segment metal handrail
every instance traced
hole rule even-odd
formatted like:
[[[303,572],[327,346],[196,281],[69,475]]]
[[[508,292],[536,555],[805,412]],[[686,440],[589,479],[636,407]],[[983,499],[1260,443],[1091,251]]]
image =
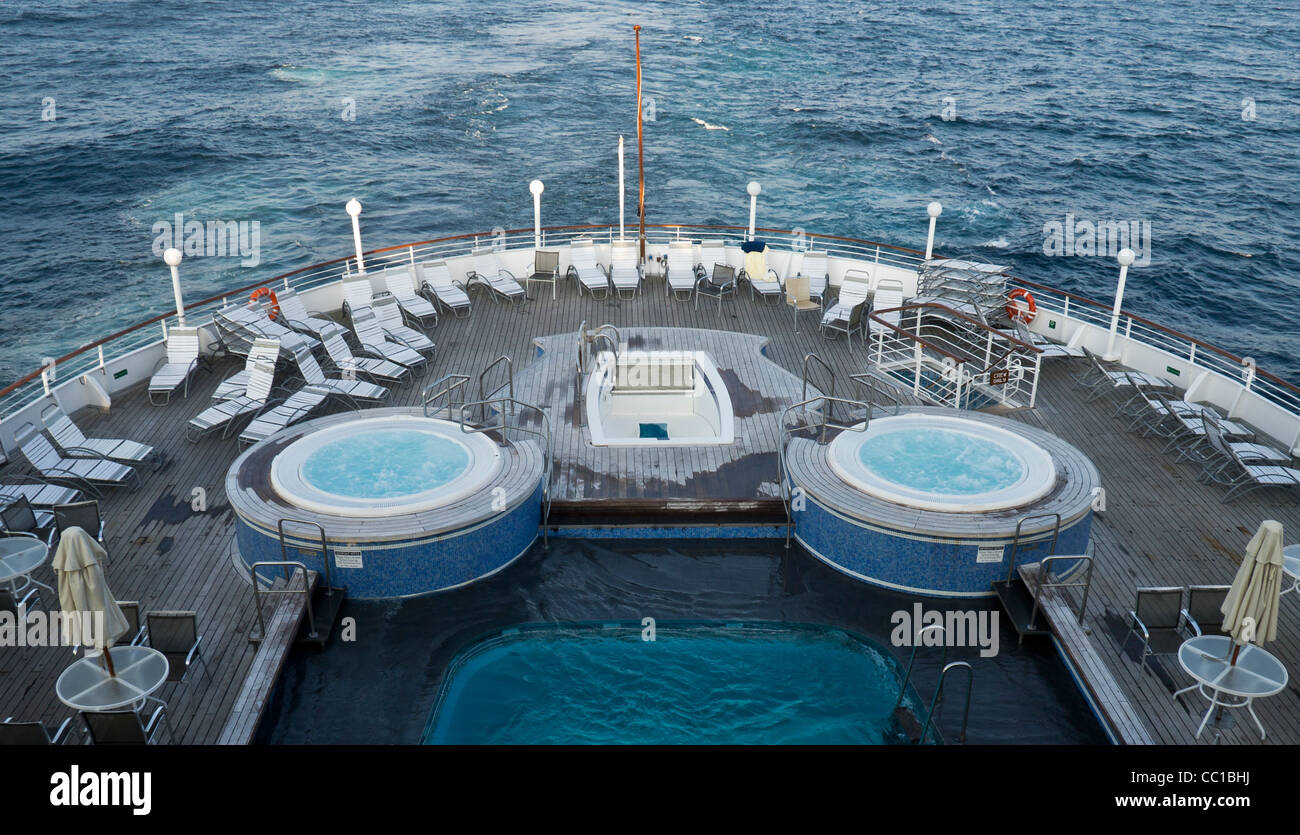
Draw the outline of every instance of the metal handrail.
[[[958,739],[959,744],[965,743],[966,738],[973,685],[973,667],[966,661],[955,661],[945,665],[941,671],[921,735],[918,744],[924,744],[927,735],[936,709],[942,694],[947,675],[950,670],[956,668],[965,668],[968,674],[966,690],[966,696],[961,729]]]
[[[802,383],[801,400],[807,400],[808,396],[809,372],[810,361],[814,361],[825,369],[830,379],[830,386],[828,394],[831,399],[830,404],[830,413],[828,417],[833,421],[833,405],[837,380],[834,369],[823,359],[815,353],[808,353],[803,360]]]
[[[288,560],[286,539],[284,525],[288,523],[314,527],[318,531],[320,540],[320,549],[324,566],[324,576],[327,595],[332,595],[332,581],[330,564],[325,531],[321,525],[311,521],[288,518],[280,518],[277,523],[277,527],[280,543],[282,561]],[[287,567],[284,574],[288,580]]]
[[[508,388],[508,400],[513,402],[514,398],[513,373],[513,361],[509,356],[503,354],[487,365],[478,375],[478,393],[480,402],[487,402],[496,394],[504,388]],[[503,362],[506,366],[507,378],[506,382],[498,386],[490,392],[486,392],[484,383],[488,373]]]
[[[431,410],[435,414],[444,406],[432,404],[443,398],[447,399],[446,407],[450,418],[454,404],[453,396],[457,391],[462,389],[472,379],[469,375],[450,373],[423,388],[421,397],[424,417],[430,417]],[[460,402],[464,402],[464,394],[462,390]],[[444,386],[439,391],[432,391],[439,386]]]
[[[896,710],[902,703],[905,693],[906,687],[912,672],[917,651],[922,642],[920,637],[932,630],[937,630],[945,636],[941,644],[942,652],[940,663],[945,665],[948,646],[946,628],[940,624],[932,624],[919,629],[912,637],[913,644],[908,664],[900,684],[899,692],[891,711]]]
[[[851,381],[867,389],[869,398],[878,393],[882,393],[893,402],[895,415],[899,414],[904,404],[894,387],[885,388],[882,384],[884,382],[871,372],[848,375]]]
[[[252,581],[254,604],[262,640],[266,639],[266,628],[264,618],[260,604],[260,594],[295,594],[302,593],[304,598],[309,629],[309,637],[315,639],[317,635],[311,601],[310,586],[307,567],[304,563],[297,561],[261,561],[253,563],[250,567]],[[301,569],[303,578],[303,589],[286,588],[261,590],[259,586],[256,572],[259,567],[273,567],[283,565],[288,576],[288,566],[294,566]]]
[[[791,502],[792,497],[786,465],[785,451],[787,438],[795,433],[812,428],[819,428],[819,443],[824,443],[826,428],[850,431],[865,432],[870,421],[871,405],[860,401],[824,396],[809,398],[788,407],[782,412],[778,425],[780,429],[780,436],[778,440],[778,471],[779,485],[787,520],[787,529],[785,547],[790,548],[793,525]],[[845,404],[851,416],[853,407],[863,408],[865,412],[864,420],[857,424],[843,424],[830,420],[826,414],[830,409],[820,409],[820,423],[797,425],[792,427],[787,425],[788,416],[795,410],[809,411],[806,407],[811,404],[821,402],[824,406],[829,401]]]
[[[1060,513],[1044,513],[1025,516],[1019,519],[1016,526],[1009,563],[1007,579],[1008,584],[1013,581],[1015,573],[1015,562],[1021,538],[1023,527],[1027,522],[1039,519],[1055,519],[1051,544],[1048,551],[1049,555],[1054,553],[1059,536],[1062,519]]]
[[[541,437],[544,457],[542,530],[544,546],[548,544],[548,523],[551,504],[552,442],[550,418],[546,411],[536,405],[509,398],[499,398],[461,404],[459,420],[461,431],[467,433],[479,433],[500,430],[504,438],[509,429]],[[536,412],[541,418],[544,427],[540,430],[520,425],[509,425],[506,421],[506,410],[507,400],[510,407],[510,413],[514,414],[516,409]],[[501,415],[500,424],[472,423],[467,420],[474,408],[479,408],[482,419],[486,420],[487,410],[491,407]]]
[[[1044,587],[1057,588],[1083,587],[1084,591],[1079,609],[1077,613],[1077,622],[1082,624],[1090,590],[1094,561],[1092,556],[1086,555],[1051,555],[1043,559],[1040,563],[1037,585],[1034,595],[1034,603],[1029,621],[1029,628],[1034,630],[1037,613],[1041,607],[1041,594]],[[1083,581],[1075,582],[1067,582],[1061,581],[1051,582],[1047,579],[1049,575],[1046,565],[1057,560],[1083,560],[1086,566],[1086,576]]]

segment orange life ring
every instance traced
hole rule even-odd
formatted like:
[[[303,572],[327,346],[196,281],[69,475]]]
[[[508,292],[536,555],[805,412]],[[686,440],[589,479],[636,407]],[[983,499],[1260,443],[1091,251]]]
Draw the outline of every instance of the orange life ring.
[[[276,294],[267,287],[262,287],[255,290],[250,296],[250,301],[257,301],[263,298],[269,297],[270,301],[270,307],[268,313],[269,319],[274,320],[278,317],[280,311]]]
[[[1008,302],[1005,309],[1012,321],[1018,321],[1027,324],[1034,320],[1037,310],[1035,301],[1031,293],[1023,288],[1015,288],[1008,295]],[[1023,298],[1023,304],[1017,302]]]

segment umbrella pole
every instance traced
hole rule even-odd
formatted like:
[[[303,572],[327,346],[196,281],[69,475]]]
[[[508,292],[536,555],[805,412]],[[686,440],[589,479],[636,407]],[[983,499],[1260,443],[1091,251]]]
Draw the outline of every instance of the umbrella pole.
[[[1236,666],[1238,658],[1242,648],[1242,644],[1236,643],[1230,661],[1230,666]],[[1216,713],[1215,719],[1216,725],[1222,718],[1224,709],[1224,705],[1220,705]]]
[[[111,657],[110,648],[106,647],[101,654],[106,668],[111,678],[112,677],[116,677],[115,669]]]

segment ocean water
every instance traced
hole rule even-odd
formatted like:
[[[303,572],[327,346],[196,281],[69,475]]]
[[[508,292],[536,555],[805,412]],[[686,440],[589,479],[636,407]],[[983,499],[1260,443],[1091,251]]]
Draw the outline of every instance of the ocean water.
[[[351,251],[346,200],[361,198],[366,247],[531,223],[530,179],[544,179],[543,223],[616,222],[616,140],[624,133],[635,184],[635,100],[632,23],[643,25],[644,93],[656,102],[646,129],[647,218],[652,222],[747,223],[746,182],[760,180],[759,224],[923,246],[928,201],[943,201],[936,246],[1008,262],[1021,276],[1108,300],[1117,274],[1113,258],[1044,255],[1047,223],[1076,219],[1150,224],[1150,263],[1132,271],[1126,307],[1260,361],[1260,366],[1300,383],[1300,336],[1295,325],[1300,197],[1300,7],[1285,3],[957,0],[920,4],[798,0],[794,2],[407,2],[368,0],[149,2],[141,0],[6,0],[0,7],[0,172],[6,204],[0,232],[0,382],[15,379],[50,357],[170,307],[168,272],[152,250],[155,223],[175,218],[258,222],[261,263],[245,267],[237,257],[187,259],[181,270],[188,300]]]

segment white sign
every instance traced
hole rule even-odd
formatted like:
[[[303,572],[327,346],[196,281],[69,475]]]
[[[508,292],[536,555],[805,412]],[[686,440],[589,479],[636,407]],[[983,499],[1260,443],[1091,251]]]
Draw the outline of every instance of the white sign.
[[[339,568],[356,569],[363,569],[363,559],[361,550],[343,550],[335,549],[334,554],[335,565]]]
[[[977,564],[992,563],[999,563],[1003,561],[1004,546],[982,546],[977,548]]]

